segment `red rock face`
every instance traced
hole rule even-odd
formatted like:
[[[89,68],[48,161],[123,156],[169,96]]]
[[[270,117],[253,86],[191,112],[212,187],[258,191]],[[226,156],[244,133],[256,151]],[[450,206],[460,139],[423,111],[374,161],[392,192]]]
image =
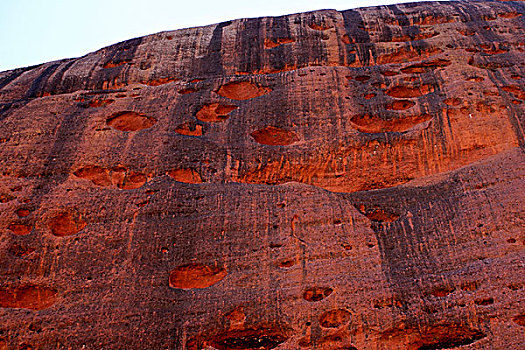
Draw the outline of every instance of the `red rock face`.
[[[525,43],[523,2],[471,1],[439,3],[428,2],[341,11],[327,10],[280,17],[237,20],[204,27],[165,32],[116,44],[85,56],[0,73],[0,349],[319,349],[323,350],[514,349],[524,348],[525,155]]]

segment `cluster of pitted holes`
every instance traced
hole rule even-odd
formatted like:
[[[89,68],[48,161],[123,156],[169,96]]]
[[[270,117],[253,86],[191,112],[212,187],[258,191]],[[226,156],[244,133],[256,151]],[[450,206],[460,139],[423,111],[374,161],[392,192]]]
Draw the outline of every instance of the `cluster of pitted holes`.
[[[279,327],[265,326],[257,328],[245,327],[243,324],[246,317],[241,307],[241,312],[237,309],[225,316],[231,323],[236,324],[235,328],[230,328],[230,330],[206,336],[208,339],[207,343],[218,349],[273,349],[288,339],[286,332],[282,332]],[[204,288],[214,285],[209,281],[203,284],[197,282],[204,275],[210,278],[210,266],[195,264],[191,264],[182,266],[172,272],[170,279],[170,287],[175,288],[187,289],[194,288]],[[330,309],[321,313],[318,317],[319,326],[328,330],[339,330],[350,322],[351,318],[350,312],[345,309],[340,308],[336,309]],[[304,290],[303,297],[307,302],[318,302],[333,294],[333,289],[328,287],[309,287]],[[319,344],[344,345],[346,349],[356,349],[351,345],[346,343],[347,341],[344,336],[325,336],[319,340]],[[304,338],[299,340],[300,344],[312,343],[309,339]],[[223,269],[214,266],[215,273]],[[305,325],[312,326],[309,320]],[[196,270],[200,270],[197,274],[193,274]]]
[[[5,287],[0,289],[0,307],[7,308],[20,308],[34,310],[41,310],[51,307],[56,301],[58,293],[56,289],[44,285],[26,284],[27,285]],[[73,235],[78,233],[86,226],[86,222],[82,218],[74,209],[66,209],[57,212],[49,219],[47,225],[50,232],[57,237],[63,237]],[[10,249],[10,253],[17,257],[22,258],[32,253],[35,249],[18,244],[14,244]],[[8,227],[15,235],[26,235],[32,232],[32,226],[21,224],[12,224]],[[20,208],[16,212],[19,217],[28,217],[32,212],[26,208]]]
[[[368,133],[376,133],[389,131],[396,132],[403,132],[431,119],[430,115],[426,114],[414,116],[404,116],[392,120],[388,120],[365,114],[354,116],[351,121],[357,130]],[[122,131],[137,131],[149,128],[157,122],[155,118],[133,111],[122,111],[112,115],[106,120],[109,126]],[[217,94],[223,97],[234,100],[248,100],[268,93],[272,90],[267,87],[262,87],[247,81],[226,83],[218,89]],[[269,126],[254,131],[250,134],[256,142],[266,145],[279,146],[291,145],[299,140],[298,136],[292,131],[273,126]],[[208,123],[222,122],[227,119],[230,113],[239,107],[231,104],[215,103],[204,104],[194,117],[201,122]],[[427,93],[432,89],[428,84],[414,87],[396,86],[389,89],[384,93],[396,99],[418,97]],[[451,63],[446,60],[435,60],[412,65],[402,69],[402,73],[422,73],[429,69],[446,66]],[[198,137],[203,135],[203,126],[194,122],[185,122],[176,127],[175,131],[181,135]],[[400,111],[412,108],[416,103],[406,99],[392,101],[394,102],[384,107],[388,110]],[[202,182],[198,173],[197,176],[181,177],[179,182],[197,183]],[[147,83],[154,86],[174,81],[174,79],[164,78]],[[113,100],[91,101],[92,106],[106,105],[113,102]],[[319,24],[311,24],[311,28],[317,30],[325,30],[332,27]],[[369,80],[370,76],[362,75],[355,77],[356,81],[365,82]],[[294,42],[288,38],[283,38],[276,41],[279,45]],[[182,94],[198,91],[192,87],[178,91]],[[371,93],[364,97],[368,99],[375,97],[376,93]],[[190,172],[196,172],[192,169],[181,169]],[[386,71],[385,76],[390,74]]]
[[[395,118],[390,119],[386,119],[367,113],[354,115],[350,120],[354,127],[358,130],[365,133],[404,132],[416,126],[432,119],[431,115],[427,113],[415,115],[408,115],[402,114]],[[410,109],[417,104],[410,99],[421,97],[434,91],[434,87],[428,84],[398,85],[393,86],[387,89],[384,84],[374,83],[372,85],[384,88],[384,93],[389,96],[395,99],[384,106],[385,110],[401,112]],[[451,64],[450,60],[442,59],[433,59],[409,65],[401,69],[401,73],[408,74],[422,74],[435,69],[445,67]],[[347,76],[348,79],[352,79],[360,83],[364,83],[370,80],[370,76],[366,75],[353,76]],[[400,74],[400,72],[389,70],[385,70],[380,73],[388,77]],[[368,92],[363,96],[367,101],[376,97],[378,93],[372,92]],[[418,80],[415,76],[414,78],[407,81]]]
[[[105,120],[107,125],[119,131],[130,132],[144,130],[150,128],[158,122],[156,118],[134,111],[121,111],[113,114]],[[114,171],[97,166],[90,165],[79,169],[75,172],[75,176],[90,179],[95,185],[106,186],[117,185],[117,187],[124,189],[138,188],[144,184],[146,180],[145,176],[138,173],[133,177],[139,181],[126,181],[128,188],[112,179]],[[231,82],[223,85],[218,89],[217,94],[223,97],[233,100],[247,100],[267,94],[272,90],[267,87],[263,87],[247,81]],[[300,139],[294,132],[273,126],[268,126],[250,133],[254,140],[260,144],[281,146],[293,144]],[[197,120],[204,123],[215,123],[227,120],[231,112],[237,109],[237,105],[215,102],[204,104],[194,116]],[[199,174],[195,169],[185,168],[171,170],[168,175],[179,182],[194,184],[204,182]],[[198,123],[188,121],[177,126],[174,131],[182,135],[198,137],[203,135],[203,126]],[[89,106],[96,107],[105,106],[115,101],[114,100],[93,100],[89,102]],[[149,82],[149,86],[163,84],[173,81],[168,79]],[[194,87],[178,91],[183,94],[191,93],[197,91]]]
[[[179,267],[170,273],[170,287],[183,289],[200,288],[207,288],[222,280],[227,274],[226,268],[197,264],[192,264]],[[122,111],[114,114],[107,119],[107,124],[115,129],[122,131],[137,131],[149,128],[158,121],[154,118],[134,111]],[[0,303],[10,305],[24,305],[29,308],[39,309],[47,306],[48,301],[39,304],[29,296],[17,299],[12,295],[38,295],[38,300],[44,300],[42,294],[49,295],[49,299],[53,299],[56,291],[43,289],[39,287],[27,287],[16,292],[0,291]],[[244,100],[260,96],[269,92],[269,88],[262,88],[247,82],[228,83],[221,87],[218,92],[223,97],[238,100]],[[295,143],[298,139],[294,133],[271,126],[252,132],[252,137],[259,143],[270,145],[285,145]],[[76,233],[84,228],[85,223],[73,220],[71,212],[62,212],[53,218],[49,224],[52,232],[59,237]],[[218,103],[211,103],[203,106],[196,114],[196,118],[203,122],[220,122],[227,119],[229,113],[238,108],[234,105],[226,105]],[[246,336],[223,339],[221,347],[236,349],[241,345],[245,348],[260,348],[261,341],[271,348],[278,344],[264,335],[256,337]],[[334,328],[349,322],[350,313],[342,308],[325,312],[320,317],[321,327]],[[386,91],[387,95],[396,98],[411,98],[420,96],[430,91],[429,86],[410,87],[396,86]],[[168,174],[179,182],[198,183],[202,182],[201,176],[192,169],[176,169]],[[303,298],[311,303],[323,300],[334,291],[327,287],[311,287],[304,291]],[[180,125],[176,130],[179,134],[190,136],[202,136],[202,126],[187,122]],[[410,108],[416,104],[409,100],[397,100],[385,108],[395,110],[404,110]],[[403,73],[420,73],[431,65],[416,65],[402,69]],[[111,104],[115,100],[93,100],[88,104],[92,107],[101,107]],[[14,224],[9,228],[18,234],[27,234],[28,228],[20,224]],[[293,39],[279,39],[266,45],[270,48],[292,42]],[[476,300],[477,305],[487,305],[493,302],[492,298]],[[22,208],[17,211],[19,217],[29,216],[29,209]],[[452,290],[435,290],[435,296],[448,295]],[[154,86],[174,81],[167,79],[149,82]],[[325,30],[332,27],[312,24],[311,28],[317,30]],[[354,79],[360,82],[369,81],[370,76],[359,76]],[[116,64],[105,64],[105,69],[128,63],[123,61]],[[178,92],[183,94],[197,91],[190,88]],[[399,73],[386,71],[383,75],[390,76]],[[368,94],[365,98],[373,98],[376,94]],[[393,131],[404,131],[405,127],[402,128]]]

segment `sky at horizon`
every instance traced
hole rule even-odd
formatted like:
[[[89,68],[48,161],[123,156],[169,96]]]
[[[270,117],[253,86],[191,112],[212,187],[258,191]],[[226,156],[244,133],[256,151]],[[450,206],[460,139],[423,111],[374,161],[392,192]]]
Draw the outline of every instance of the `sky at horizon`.
[[[207,25],[240,18],[276,16],[322,9],[332,9],[343,10],[360,7],[386,5],[412,1],[394,0],[323,0],[267,0],[258,2],[233,0],[211,1],[207,0],[195,1],[151,0],[98,0],[82,1],[60,0],[1,0],[0,5],[0,71],[14,69],[66,58],[79,57],[109,45],[133,38],[165,31]]]

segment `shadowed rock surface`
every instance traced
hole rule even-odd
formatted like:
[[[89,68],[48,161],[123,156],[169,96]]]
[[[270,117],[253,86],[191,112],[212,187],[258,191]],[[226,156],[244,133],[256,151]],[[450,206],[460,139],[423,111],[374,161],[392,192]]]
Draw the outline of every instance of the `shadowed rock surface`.
[[[326,10],[269,18],[241,19],[203,27],[164,32],[115,44],[84,56],[0,73],[0,349],[309,349],[332,350],[525,349],[525,153],[525,2],[516,1],[456,1],[413,3],[342,11]]]

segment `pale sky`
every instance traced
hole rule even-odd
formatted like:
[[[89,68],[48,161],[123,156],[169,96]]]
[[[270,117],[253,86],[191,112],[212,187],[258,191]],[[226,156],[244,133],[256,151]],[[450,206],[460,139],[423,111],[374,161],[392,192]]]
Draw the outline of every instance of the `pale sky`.
[[[240,18],[275,16],[321,9],[332,9],[343,10],[360,7],[392,4],[410,1],[396,0],[279,0],[212,0],[78,0],[0,0],[0,71],[37,64],[59,59],[77,57],[121,41],[162,31],[207,25]]]

